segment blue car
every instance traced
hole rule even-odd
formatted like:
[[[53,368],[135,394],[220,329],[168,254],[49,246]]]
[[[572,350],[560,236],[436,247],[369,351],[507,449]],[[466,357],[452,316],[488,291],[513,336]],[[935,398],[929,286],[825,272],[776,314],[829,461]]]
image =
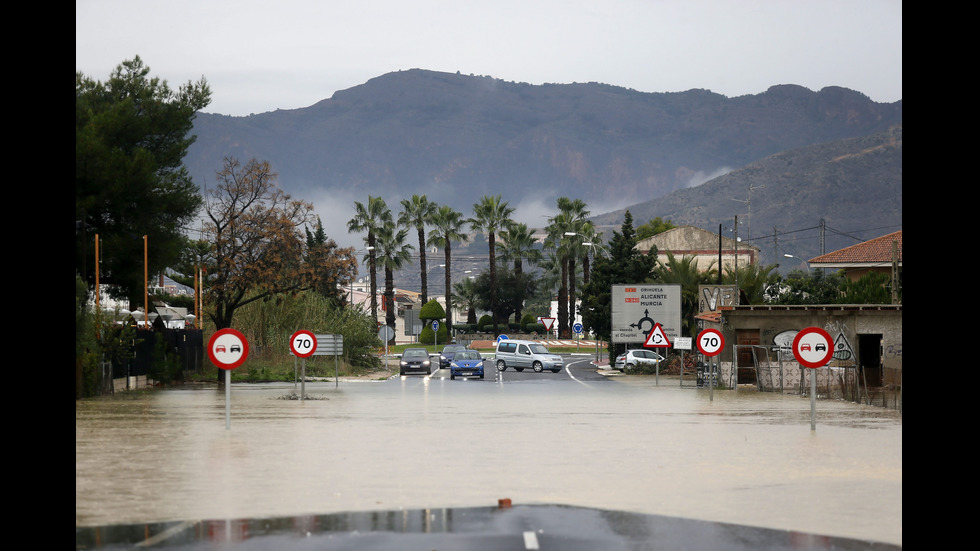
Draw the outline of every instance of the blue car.
[[[451,376],[450,378],[454,380],[457,376],[466,377],[473,377],[477,376],[482,380],[484,377],[484,361],[480,352],[476,350],[466,349],[455,352],[449,367]]]
[[[445,346],[440,356],[440,368],[443,369],[449,368],[450,365],[456,352],[467,349],[465,345],[455,344],[450,344]]]

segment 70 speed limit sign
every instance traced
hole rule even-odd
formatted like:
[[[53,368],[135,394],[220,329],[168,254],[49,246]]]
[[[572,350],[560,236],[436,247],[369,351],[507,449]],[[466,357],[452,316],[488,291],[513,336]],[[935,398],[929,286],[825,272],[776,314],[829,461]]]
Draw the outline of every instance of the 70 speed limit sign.
[[[294,333],[290,340],[290,348],[294,355],[301,358],[305,358],[313,355],[317,348],[317,339],[314,333],[307,330],[299,330]]]
[[[714,356],[719,354],[724,348],[724,338],[722,333],[715,329],[705,329],[697,336],[697,346],[699,351],[706,356]]]

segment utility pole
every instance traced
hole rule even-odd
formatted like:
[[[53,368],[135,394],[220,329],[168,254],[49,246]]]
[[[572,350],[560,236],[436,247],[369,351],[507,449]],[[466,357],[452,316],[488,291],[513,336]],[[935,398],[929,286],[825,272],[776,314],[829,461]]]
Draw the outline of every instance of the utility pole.
[[[748,192],[747,200],[744,201],[739,199],[732,198],[732,200],[740,202],[746,204],[748,213],[747,214],[748,218],[747,225],[747,235],[746,239],[751,242],[751,194],[753,190],[758,189],[763,189],[767,186],[764,185],[754,186],[750,184]]]
[[[734,259],[734,275],[735,293],[736,297],[735,302],[736,305],[740,304],[740,295],[738,283],[738,268],[737,264],[738,252],[738,218],[736,214],[735,218],[734,231],[734,248],[735,252]]]
[[[774,238],[773,242],[774,250],[774,258],[777,258],[777,264],[780,257],[778,251],[778,230],[774,225],[773,230],[773,234]]]
[[[821,218],[819,226],[820,229],[819,234],[819,238],[820,254],[822,255],[826,253],[825,237],[826,227],[825,219]]]
[[[891,301],[893,305],[897,305],[899,303],[897,290],[898,284],[898,245],[897,241],[892,241],[891,247],[892,261],[892,289],[891,295],[892,293]]]

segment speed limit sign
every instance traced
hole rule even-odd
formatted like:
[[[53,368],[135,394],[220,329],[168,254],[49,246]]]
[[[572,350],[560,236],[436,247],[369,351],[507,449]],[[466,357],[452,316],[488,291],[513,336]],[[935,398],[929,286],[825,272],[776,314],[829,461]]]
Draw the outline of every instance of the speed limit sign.
[[[698,335],[697,342],[698,349],[704,356],[714,356],[719,354],[724,347],[724,338],[722,333],[718,330],[709,328],[704,330]]]
[[[305,358],[313,355],[317,348],[317,340],[315,335],[311,332],[307,330],[297,330],[292,336],[290,340],[290,348],[293,354],[301,358]]]

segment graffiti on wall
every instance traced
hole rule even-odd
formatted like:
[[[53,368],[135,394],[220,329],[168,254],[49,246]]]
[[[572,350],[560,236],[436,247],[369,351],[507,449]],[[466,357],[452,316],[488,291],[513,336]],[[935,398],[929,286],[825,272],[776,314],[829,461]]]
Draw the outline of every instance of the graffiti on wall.
[[[889,345],[884,348],[884,355],[886,358],[895,359],[901,362],[902,358],[902,347],[901,343],[897,344],[893,344]]]
[[[824,329],[834,338],[834,346],[833,359],[839,361],[845,361],[852,360],[855,356],[853,349],[845,334],[847,328],[845,323],[841,321],[832,321],[825,324]]]
[[[800,332],[797,330],[787,330],[779,333],[774,336],[772,341],[774,345],[780,348],[790,349],[792,348],[792,344],[796,336]]]
[[[732,306],[736,304],[736,295],[734,285],[699,285],[699,313],[703,313],[709,311],[715,311],[724,306]]]
[[[853,349],[845,334],[846,326],[841,323],[828,323],[824,327],[831,335],[834,341],[835,349],[833,355],[833,359],[839,361],[845,361],[852,360],[855,356]],[[786,330],[776,333],[774,329],[768,329],[763,332],[765,337],[772,334],[772,341],[773,345],[781,349],[791,349],[794,339],[800,330]],[[898,352],[900,355],[900,348]]]

